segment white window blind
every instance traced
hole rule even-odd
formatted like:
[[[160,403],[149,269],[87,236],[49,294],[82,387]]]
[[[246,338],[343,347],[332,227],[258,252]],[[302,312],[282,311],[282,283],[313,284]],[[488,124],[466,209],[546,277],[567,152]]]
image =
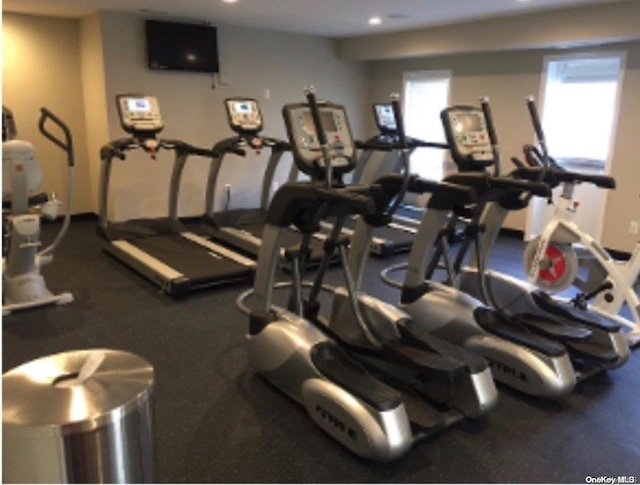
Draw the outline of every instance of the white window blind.
[[[447,106],[449,97],[449,85],[451,73],[447,71],[416,71],[404,73],[404,116],[406,132],[408,136],[431,142],[445,142],[445,137],[439,113]],[[439,180],[443,178],[444,151],[426,148],[419,148],[411,156],[411,171],[427,179]]]
[[[543,125],[551,155],[568,168],[578,170],[590,170],[600,171],[604,169],[608,157],[615,117],[618,80],[622,59],[619,55],[573,58],[559,58],[548,60],[543,109]]]

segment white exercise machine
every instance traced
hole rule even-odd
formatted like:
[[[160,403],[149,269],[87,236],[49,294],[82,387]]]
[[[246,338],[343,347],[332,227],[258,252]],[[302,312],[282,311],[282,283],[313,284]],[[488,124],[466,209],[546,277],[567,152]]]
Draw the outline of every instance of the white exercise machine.
[[[62,226],[53,242],[43,250],[38,251],[42,244],[40,237],[40,217],[55,221],[62,203],[53,194],[50,198],[45,194],[35,194],[43,179],[43,174],[38,164],[32,143],[13,139],[16,135],[15,123],[11,111],[3,106],[3,233],[3,242],[7,244],[3,251],[3,315],[20,310],[48,305],[62,305],[73,301],[73,295],[67,292],[56,294],[50,292],[40,271],[42,267],[52,262],[54,252],[67,232],[70,222],[74,180],[74,158],[72,137],[68,126],[46,108],[42,108],[39,123],[39,130],[44,136],[64,151],[67,155],[68,191],[65,215]],[[64,141],[52,134],[45,126],[48,119],[64,133]]]
[[[524,253],[524,265],[531,283],[549,292],[560,292],[574,286],[581,291],[571,300],[576,306],[606,315],[629,329],[626,336],[630,346],[640,345],[640,299],[635,286],[640,275],[640,240],[636,244],[629,261],[616,261],[603,246],[577,224],[576,217],[579,204],[574,197],[575,186],[580,183],[590,183],[604,189],[615,189],[615,181],[611,177],[570,172],[563,169],[550,157],[533,99],[528,99],[528,105],[542,152],[533,147],[526,148],[526,160],[530,166],[540,166],[544,175],[544,181],[554,186],[562,186],[562,195],[555,203],[553,216],[540,235],[530,241]],[[625,302],[631,314],[631,320],[619,314]],[[587,276],[578,274],[581,267]]]

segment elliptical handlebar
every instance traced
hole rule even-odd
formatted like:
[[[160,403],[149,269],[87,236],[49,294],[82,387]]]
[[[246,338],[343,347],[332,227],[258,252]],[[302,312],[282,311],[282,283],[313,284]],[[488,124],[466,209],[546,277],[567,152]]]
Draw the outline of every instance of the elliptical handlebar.
[[[305,96],[310,109],[310,111],[320,146],[327,146],[327,140],[326,133],[322,124],[316,96],[315,92],[313,87],[309,87],[305,89]]]
[[[73,145],[73,138],[68,125],[64,122],[48,109],[42,106],[40,110],[41,114],[38,125],[39,131],[48,139],[63,150],[67,155],[67,165],[74,168],[75,164]],[[46,121],[49,119],[62,130],[65,140],[63,141],[51,133],[46,127]]]
[[[409,151],[400,102],[400,97],[396,92],[390,95],[392,109],[398,136],[398,142],[403,168],[403,181],[400,190],[392,202],[383,213],[384,217],[392,215],[397,209],[402,202],[406,194],[409,183]]]
[[[547,171],[552,168],[558,168],[558,165],[550,157],[538,111],[533,96],[528,96],[526,99],[527,106],[535,132],[542,150],[541,164],[542,168],[539,180],[544,180]]]
[[[375,211],[375,203],[371,196],[356,193],[345,190],[328,189],[323,187],[318,187],[315,190],[320,200],[327,202],[340,204],[343,203],[349,206],[351,210],[350,213],[354,215],[362,215],[364,216],[373,214]]]
[[[423,194],[423,193],[442,194],[449,198],[454,198],[464,204],[477,202],[477,194],[474,188],[458,184],[424,179],[418,176],[413,176],[409,178],[408,191],[412,193]]]
[[[405,129],[402,116],[402,112],[399,99],[399,95],[396,93],[392,93],[390,97],[391,97],[391,104],[395,120],[398,137],[398,141],[401,149],[408,149],[406,136]]]
[[[551,188],[546,183],[534,181],[514,179],[509,177],[497,177],[495,178],[490,178],[489,183],[491,188],[508,190],[511,189],[521,190],[540,197],[547,197],[551,196]]]
[[[499,145],[491,110],[489,103],[489,98],[483,95],[480,99],[481,108],[485,118],[489,139],[491,143],[495,158],[494,163],[494,171],[493,175],[497,177],[500,176],[501,169],[500,165],[501,165]]]
[[[324,165],[325,179],[326,186],[330,188],[333,183],[333,167],[329,150],[326,132],[322,123],[321,119],[314,87],[310,86],[305,89],[305,96],[308,104],[318,140],[322,153]]]
[[[536,135],[541,144],[545,142],[544,134],[542,128],[539,116],[535,103],[533,96],[528,96],[526,99],[527,106],[532,122]]]

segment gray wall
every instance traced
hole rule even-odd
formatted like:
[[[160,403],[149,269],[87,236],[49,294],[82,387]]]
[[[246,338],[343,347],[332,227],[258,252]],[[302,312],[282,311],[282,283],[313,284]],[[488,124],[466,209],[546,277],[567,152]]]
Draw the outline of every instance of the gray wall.
[[[537,97],[541,87],[545,55],[586,51],[584,50],[534,50],[452,55],[408,60],[372,62],[370,80],[371,102],[383,99],[392,90],[402,90],[402,72],[414,70],[452,70],[451,88],[451,104],[476,104],[480,96],[486,95],[490,98],[504,159],[521,152],[522,144],[534,141],[531,125],[524,103],[525,96],[532,94]],[[609,194],[606,210],[602,243],[610,247],[627,251],[632,249],[637,237],[628,234],[629,221],[640,220],[639,186],[640,168],[635,154],[640,153],[640,140],[638,136],[638,114],[640,110],[640,42],[630,42],[598,48],[597,52],[608,49],[627,52],[626,69],[622,86],[621,105],[613,151],[611,174],[617,179],[618,188]],[[507,222],[508,227],[524,230],[526,213],[521,211],[511,215]]]
[[[359,132],[368,99],[366,64],[338,61],[334,55],[329,39],[222,25],[218,25],[220,57],[231,77],[230,85],[212,88],[213,78],[206,74],[149,71],[146,66],[143,18],[115,13],[101,13],[110,138],[122,137],[113,99],[117,93],[142,92],[158,96],[165,121],[164,136],[186,140],[193,144],[208,146],[223,138],[233,135],[227,124],[223,101],[226,97],[235,96],[255,97],[260,101],[264,119],[264,134],[284,138],[285,132],[280,110],[284,104],[302,99],[304,85],[315,84],[318,95],[347,105],[355,132]],[[116,164],[113,179],[114,196],[113,215],[118,219],[144,215],[157,216],[166,212],[167,192],[171,161],[169,156],[161,156],[156,163],[141,154],[131,157],[132,164]],[[232,187],[232,206],[257,206],[266,160],[266,151],[259,158],[253,153],[245,159],[230,155],[221,171],[218,188],[229,182]],[[204,185],[208,170],[208,161],[195,158],[185,171],[180,201],[180,215],[194,215],[202,213],[204,205]],[[276,177],[283,182],[290,163],[286,160]],[[269,100],[264,96],[267,89],[271,92]],[[222,203],[221,188],[217,202]]]

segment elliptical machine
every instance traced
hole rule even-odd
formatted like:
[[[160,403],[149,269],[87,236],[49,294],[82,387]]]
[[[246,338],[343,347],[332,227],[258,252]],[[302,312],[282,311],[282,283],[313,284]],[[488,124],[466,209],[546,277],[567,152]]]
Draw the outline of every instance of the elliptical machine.
[[[400,309],[411,316],[410,329],[415,332],[425,332],[457,345],[486,359],[496,380],[523,393],[541,398],[556,399],[567,395],[574,389],[577,379],[567,351],[562,345],[534,333],[523,325],[515,324],[503,315],[485,305],[479,300],[449,284],[433,281],[427,277],[432,271],[432,255],[441,245],[445,245],[450,232],[448,228],[456,222],[450,215],[460,208],[475,202],[462,192],[427,187],[418,188],[420,192],[432,192],[407,263],[392,266],[382,271],[381,276],[385,283],[401,289]],[[503,178],[491,180],[488,175],[472,174],[468,178],[478,178],[478,184],[498,190],[518,193],[524,190],[535,190],[545,194],[545,188],[538,185],[525,186]],[[404,283],[398,283],[389,276],[391,272],[407,268]],[[448,179],[441,185],[445,187],[450,183],[466,186],[468,180]],[[361,263],[353,261],[353,268]]]
[[[356,293],[347,262],[347,241],[339,237],[342,223],[348,215],[358,214],[364,217],[383,217],[389,199],[398,194],[401,200],[409,176],[394,175],[367,186],[345,186],[340,179],[354,167],[355,148],[344,107],[326,102],[317,104],[313,91],[306,91],[307,103],[284,106],[283,111],[296,165],[312,179],[308,182],[288,182],[277,191],[269,208],[253,291],[239,296],[238,305],[251,317],[248,341],[249,359],[258,372],[305,407],[312,418],[322,429],[354,453],[374,461],[389,461],[402,456],[414,442],[440,431],[467,416],[479,416],[492,407],[497,396],[489,368],[483,360],[441,340],[415,334],[399,324],[408,317],[390,305],[363,294]],[[298,250],[288,249],[293,269],[293,293],[289,310],[272,305],[273,286],[283,232],[292,223],[303,235],[303,243]],[[336,217],[334,229],[324,248],[324,257],[307,298],[303,301],[300,269],[308,252],[308,244],[321,218]],[[322,282],[331,256],[338,248],[345,273],[346,288],[329,288]],[[329,319],[321,317],[318,296],[322,289],[333,293],[333,304]],[[243,303],[251,292],[253,296],[249,309]]]
[[[3,240],[6,244],[3,253],[3,315],[20,310],[48,305],[63,305],[73,301],[73,295],[68,292],[53,294],[48,288],[40,271],[42,267],[52,262],[54,253],[66,234],[70,224],[75,165],[72,136],[68,126],[48,109],[42,107],[38,127],[42,135],[64,151],[67,157],[68,189],[66,211],[61,228],[52,243],[43,250],[38,251],[42,243],[40,239],[40,217],[55,221],[62,203],[54,195],[50,197],[43,193],[32,194],[40,186],[43,177],[31,143],[14,139],[17,135],[12,112],[3,106],[3,232]],[[51,133],[46,125],[49,120],[63,132],[64,136],[63,140]]]
[[[605,370],[617,368],[625,363],[629,356],[629,348],[619,325],[610,320],[560,301],[552,299],[549,295],[503,273],[487,269],[490,255],[498,236],[499,231],[509,211],[527,207],[531,195],[550,196],[550,188],[546,195],[529,191],[518,194],[510,194],[486,188],[467,172],[451,175],[450,180],[472,186],[477,190],[480,200],[473,208],[470,226],[453,265],[453,273],[458,276],[459,288],[490,305],[510,322],[524,327],[533,333],[560,343],[569,351],[577,379],[581,380]],[[486,176],[483,169],[493,165],[498,173],[500,163],[498,143],[487,99],[483,98],[481,109],[467,106],[457,106],[445,109],[442,113],[442,118],[448,140],[451,146],[452,157],[459,167],[480,168],[479,176]],[[540,184],[539,180],[544,180],[543,174],[533,182],[515,179],[516,172],[506,179],[518,183],[527,182]],[[467,265],[463,267],[464,257],[473,243],[475,248]],[[442,251],[438,249],[428,269],[434,269],[434,262]]]

